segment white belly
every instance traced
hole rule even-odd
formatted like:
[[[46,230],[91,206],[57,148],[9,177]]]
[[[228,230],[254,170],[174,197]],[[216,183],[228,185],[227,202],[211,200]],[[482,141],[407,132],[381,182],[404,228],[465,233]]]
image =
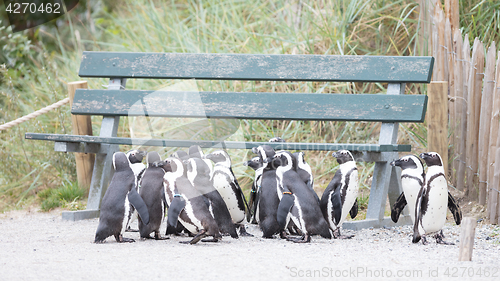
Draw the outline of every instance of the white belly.
[[[407,206],[412,222],[413,225],[415,221],[415,207],[417,199],[418,194],[421,188],[420,184],[415,180],[414,179],[406,178],[402,178],[402,187],[405,198],[407,203]]]
[[[220,174],[215,174],[213,179],[214,185],[226,204],[231,216],[233,223],[241,223],[245,218],[245,212],[238,207],[238,200],[232,189],[225,176]]]
[[[447,206],[448,196],[447,183],[445,178],[442,176],[435,179],[431,182],[431,187],[429,193],[429,197],[428,206],[426,212],[421,221],[421,225],[425,233],[432,233],[441,230],[445,223],[446,219]]]
[[[349,183],[349,187],[346,193],[345,199],[342,208],[341,219],[338,225],[339,228],[343,223],[352,207],[357,197],[359,188],[358,181],[358,171],[354,170],[350,175]]]

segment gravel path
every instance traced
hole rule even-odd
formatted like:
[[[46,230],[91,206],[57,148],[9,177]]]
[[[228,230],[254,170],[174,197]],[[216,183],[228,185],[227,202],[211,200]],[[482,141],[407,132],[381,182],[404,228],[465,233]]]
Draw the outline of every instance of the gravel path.
[[[110,236],[105,244],[92,244],[99,219],[71,222],[62,220],[60,212],[54,211],[49,213],[14,211],[0,215],[0,280],[124,280],[190,280],[219,280],[223,277],[239,280],[294,280],[299,279],[318,280],[406,280],[410,279],[429,280],[500,280],[500,227],[486,224],[478,224],[472,262],[458,262],[460,227],[447,224],[444,230],[446,240],[458,244],[454,246],[438,245],[432,238],[430,245],[411,244],[411,226],[382,229],[367,229],[359,231],[344,231],[343,234],[354,234],[355,238],[348,240],[329,240],[314,236],[311,244],[296,244],[279,239],[264,239],[256,226],[248,226],[247,230],[256,236],[237,239],[226,237],[219,243],[199,243],[195,245],[185,245],[177,242],[189,239],[185,237],[176,237],[163,241],[140,241],[137,233],[126,233],[125,237],[135,238],[138,242],[118,244]]]

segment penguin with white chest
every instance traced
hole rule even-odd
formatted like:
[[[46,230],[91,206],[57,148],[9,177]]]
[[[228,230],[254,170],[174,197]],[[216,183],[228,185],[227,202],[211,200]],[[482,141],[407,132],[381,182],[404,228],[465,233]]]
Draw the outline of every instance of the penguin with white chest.
[[[441,157],[437,152],[430,152],[428,153],[421,153],[420,156],[425,162],[427,166],[427,171],[425,177],[425,183],[418,195],[415,211],[415,215],[414,232],[412,242],[417,244],[421,239],[423,244],[427,244],[426,236],[434,234],[437,243],[451,245],[454,243],[444,241],[444,236],[442,230],[446,220],[447,209],[449,208],[453,215],[457,226],[461,223],[462,214],[460,208],[448,190],[447,183]]]
[[[305,153],[303,152],[296,152],[292,155],[296,158],[297,162],[297,172],[302,180],[306,183],[307,187],[311,189],[313,191],[316,198],[319,203],[320,200],[318,196],[314,190],[314,182],[313,177],[312,170],[310,166],[305,160]]]
[[[228,234],[233,238],[238,238],[235,224],[232,221],[231,216],[225,202],[210,180],[210,168],[201,158],[191,158],[185,161],[187,172],[187,176],[192,185],[205,197],[209,200],[210,204],[209,209],[217,224],[222,234]]]
[[[176,233],[177,227],[177,222],[179,222],[190,232],[197,235],[191,240],[183,243],[195,244],[203,238],[207,236],[213,236],[212,240],[201,240],[205,242],[217,242],[221,237],[218,226],[209,209],[210,205],[209,201],[197,190],[193,186],[186,176],[186,170],[181,160],[173,157],[164,160],[163,168],[165,171],[164,179],[165,197],[168,205],[167,224],[166,235]]]
[[[115,172],[107,189],[101,203],[99,222],[95,237],[95,243],[103,243],[107,237],[113,235],[117,242],[135,242],[135,240],[128,238],[124,238],[122,234],[125,230],[129,219],[130,209],[131,204],[137,210],[142,220],[145,224],[149,224],[149,215],[147,207],[143,200],[137,192],[135,186],[135,176],[130,166],[126,155],[122,152],[116,152],[113,156],[113,164]]]
[[[134,149],[127,152],[126,154],[129,164],[129,165],[133,172],[135,177],[135,187],[138,193],[140,193],[140,187],[139,182],[142,176],[145,171],[146,167],[142,162],[147,152]],[[137,229],[132,229],[129,225],[137,219],[137,213],[134,207],[130,205],[130,212],[129,217],[131,217],[127,224],[127,226],[125,231],[130,232],[137,232]]]
[[[257,205],[255,213],[255,217],[259,226],[263,233],[263,238],[273,238],[274,235],[280,232],[280,228],[277,221],[277,215],[280,199],[278,196],[278,192],[283,193],[279,188],[276,176],[276,168],[271,163],[275,153],[274,149],[268,145],[263,145],[252,148],[252,152],[258,155],[263,164],[262,169],[261,183],[257,190],[256,197]],[[283,231],[279,234],[283,237]]]
[[[325,238],[331,239],[331,235],[328,224],[324,218],[316,197],[314,192],[302,181],[300,176],[297,172],[297,162],[295,157],[289,151],[280,151],[275,154],[271,164],[276,167],[276,175],[280,189],[283,190],[277,213],[277,221],[282,233],[291,218],[302,234],[302,237],[298,239],[287,238],[287,240],[299,243],[309,243],[312,235],[320,235]]]
[[[414,155],[407,155],[390,163],[391,166],[397,166],[402,169],[401,178],[401,184],[403,191],[392,207],[391,212],[391,218],[396,224],[403,209],[407,205],[413,225],[415,222],[415,208],[418,195],[425,182],[425,174],[423,165],[420,159]]]
[[[320,206],[324,216],[333,232],[333,237],[342,239],[351,238],[354,236],[340,236],[340,228],[349,212],[352,219],[357,215],[358,208],[357,203],[357,197],[359,188],[358,183],[358,171],[352,154],[347,150],[340,150],[331,154],[335,157],[340,165],[333,178],[325,190],[320,201]]]
[[[150,233],[154,232],[154,239],[159,240],[164,240],[169,238],[167,237],[161,237],[160,230],[161,225],[165,216],[166,203],[163,184],[163,179],[165,172],[161,166],[162,164],[160,156],[157,151],[151,151],[146,156],[147,167],[139,183],[141,187],[139,194],[143,199],[148,209],[149,217],[149,223],[145,224],[140,217],[138,222],[140,237],[144,239],[151,239]]]
[[[222,197],[231,215],[232,220],[239,228],[241,236],[253,236],[247,232],[244,225],[244,221],[246,216],[247,202],[235,176],[231,168],[231,160],[228,154],[223,150],[217,150],[205,156],[206,158],[211,160],[215,163],[212,178],[213,185]]]

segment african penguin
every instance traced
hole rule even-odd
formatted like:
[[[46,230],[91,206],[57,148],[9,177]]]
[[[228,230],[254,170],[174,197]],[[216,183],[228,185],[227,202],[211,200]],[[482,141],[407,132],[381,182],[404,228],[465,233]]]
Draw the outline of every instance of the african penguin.
[[[391,210],[391,217],[394,223],[398,221],[400,214],[407,204],[410,215],[413,225],[415,222],[415,208],[418,195],[424,184],[425,178],[425,174],[423,165],[420,159],[414,155],[408,155],[393,161],[389,164],[392,166],[397,166],[402,169],[401,178],[401,183],[403,191],[394,204]]]
[[[250,198],[248,203],[249,207],[249,211],[247,214],[247,221],[253,224],[258,224],[255,214],[258,203],[257,195],[259,191],[259,188],[261,185],[262,180],[263,164],[260,159],[260,157],[253,157],[252,159],[244,163],[244,165],[250,167],[255,171],[255,175],[254,180],[252,185],[252,189],[250,194]]]
[[[253,236],[245,231],[244,221],[246,216],[247,202],[235,176],[231,168],[231,160],[228,154],[223,150],[217,150],[205,156],[208,159],[212,160],[215,164],[213,174],[211,180],[215,188],[223,198],[231,215],[232,221],[239,226],[241,236]]]
[[[172,156],[170,157],[174,157],[181,160],[185,160],[189,159],[189,157],[188,153],[182,150],[178,150],[170,155]]]
[[[95,243],[103,243],[107,237],[113,235],[117,242],[135,242],[133,239],[125,238],[122,235],[130,218],[129,213],[130,205],[134,206],[138,212],[142,220],[145,224],[149,224],[149,215],[146,204],[137,192],[135,188],[135,176],[129,164],[126,154],[122,152],[116,152],[113,156],[113,164],[115,172],[102,200],[100,210],[99,222],[95,237]]]
[[[221,237],[218,226],[209,209],[210,204],[207,198],[203,196],[199,191],[195,189],[187,177],[185,168],[182,161],[174,157],[169,157],[164,161],[163,168],[165,170],[164,181],[165,197],[168,205],[167,224],[166,234],[174,234],[177,230],[177,222],[180,222],[187,230],[196,235],[192,240],[183,243],[195,244],[203,238],[210,235],[214,239],[204,241],[217,242]]]
[[[213,162],[210,160],[205,158],[205,156],[200,146],[196,145],[193,145],[189,147],[188,152],[190,158],[199,158],[203,160],[207,165],[209,168],[209,176],[211,177],[213,173]]]
[[[160,228],[165,216],[166,203],[163,185],[163,179],[165,172],[161,166],[162,164],[160,156],[157,151],[151,151],[146,156],[147,168],[140,180],[140,195],[144,201],[147,207],[149,215],[149,224],[145,224],[140,218],[138,223],[140,235],[141,238],[151,238],[150,234],[154,231],[154,239],[159,240],[169,239],[167,238],[162,238],[160,234]]]
[[[282,193],[278,186],[276,175],[276,168],[271,163],[275,153],[274,149],[270,146],[266,145],[256,147],[252,148],[252,152],[258,155],[263,165],[262,168],[261,184],[256,196],[257,206],[255,213],[255,217],[261,230],[263,231],[263,238],[273,238],[273,235],[278,233],[282,236],[284,235],[280,231],[277,219],[277,212],[280,201],[277,190]]]
[[[283,138],[279,137],[274,137],[268,140],[270,141],[267,142],[286,142]]]
[[[283,232],[290,218],[301,231],[302,237],[298,239],[286,238],[289,240],[299,243],[309,243],[312,235],[320,235],[325,238],[331,239],[331,235],[329,227],[323,215],[313,190],[306,186],[297,172],[297,162],[295,157],[289,151],[280,151],[275,154],[272,163],[273,166],[277,167],[276,172],[278,183],[282,190],[282,197],[279,204],[277,214],[277,220],[281,231]]]
[[[437,152],[430,152],[428,153],[421,153],[420,156],[425,162],[427,166],[427,171],[425,177],[425,183],[423,187],[419,192],[416,204],[414,231],[412,242],[417,243],[422,239],[422,244],[427,244],[426,236],[434,234],[437,243],[450,245],[454,244],[443,240],[444,236],[442,230],[446,220],[447,206],[451,211],[458,226],[460,224],[462,215],[460,208],[448,190],[447,183],[441,157]]]
[[[146,155],[146,151],[134,150],[127,151],[126,155],[130,166],[134,174],[135,178],[135,187],[138,193],[140,193],[140,187],[139,182],[142,176],[145,171],[146,167],[142,162],[144,157]],[[137,219],[137,213],[132,205],[130,207],[130,212],[131,219],[129,220],[125,231],[130,232],[137,232],[137,229],[132,229],[129,225]]]
[[[340,150],[331,154],[333,157],[337,158],[337,161],[340,165],[333,178],[323,193],[320,204],[323,214],[333,232],[334,238],[339,238],[343,239],[348,238],[352,238],[352,236],[340,236],[340,228],[349,212],[353,219],[357,214],[358,177],[358,171],[352,154],[347,150]]]
[[[306,183],[307,187],[311,189],[314,193],[316,198],[317,198],[318,202],[320,201],[318,196],[314,190],[314,182],[312,172],[312,170],[309,164],[305,161],[304,152],[296,152],[292,155],[296,158],[297,164],[297,172],[302,180]]]
[[[217,224],[222,234],[228,234],[233,238],[238,238],[235,224],[232,222],[231,215],[223,199],[210,180],[210,169],[202,159],[198,158],[191,158],[185,161],[187,172],[187,176],[192,185],[205,197],[210,201],[210,205],[209,209]]]

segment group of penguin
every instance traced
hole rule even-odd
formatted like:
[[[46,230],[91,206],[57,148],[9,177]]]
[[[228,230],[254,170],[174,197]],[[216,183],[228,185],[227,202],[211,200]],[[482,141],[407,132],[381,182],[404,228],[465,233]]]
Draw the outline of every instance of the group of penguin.
[[[348,150],[340,150],[331,154],[340,165],[320,199],[313,188],[313,177],[310,167],[305,160],[303,152],[275,151],[270,145],[262,145],[251,149],[257,156],[244,164],[255,170],[255,176],[248,204],[231,167],[231,159],[225,150],[218,150],[204,156],[200,146],[191,146],[187,152],[179,150],[163,161],[156,151],[146,153],[141,151],[117,152],[113,155],[114,174],[102,200],[99,221],[94,243],[102,243],[110,236],[114,236],[117,242],[134,242],[133,239],[123,237],[124,231],[139,231],[141,239],[168,239],[167,235],[189,235],[192,239],[180,243],[217,242],[226,234],[236,239],[240,236],[254,236],[246,232],[245,221],[258,225],[266,239],[276,236],[298,243],[310,243],[312,235],[319,235],[325,238],[352,238],[340,234],[340,229],[348,214],[353,218],[357,216],[358,172],[354,158]],[[446,244],[441,230],[446,218],[446,203],[453,213],[456,223],[460,225],[461,215],[460,208],[448,191],[440,156],[436,153],[420,154],[429,167],[426,176],[419,158],[412,155],[393,161],[391,165],[401,167],[403,192],[392,208],[391,217],[396,223],[404,207],[408,205],[414,225],[413,243],[417,243],[421,239],[426,244],[425,235],[435,234],[437,242]],[[132,230],[129,224],[137,218],[138,230]],[[165,236],[160,235],[160,228],[166,222]],[[147,165],[141,164],[145,155]],[[280,137],[269,141],[283,141]]]

